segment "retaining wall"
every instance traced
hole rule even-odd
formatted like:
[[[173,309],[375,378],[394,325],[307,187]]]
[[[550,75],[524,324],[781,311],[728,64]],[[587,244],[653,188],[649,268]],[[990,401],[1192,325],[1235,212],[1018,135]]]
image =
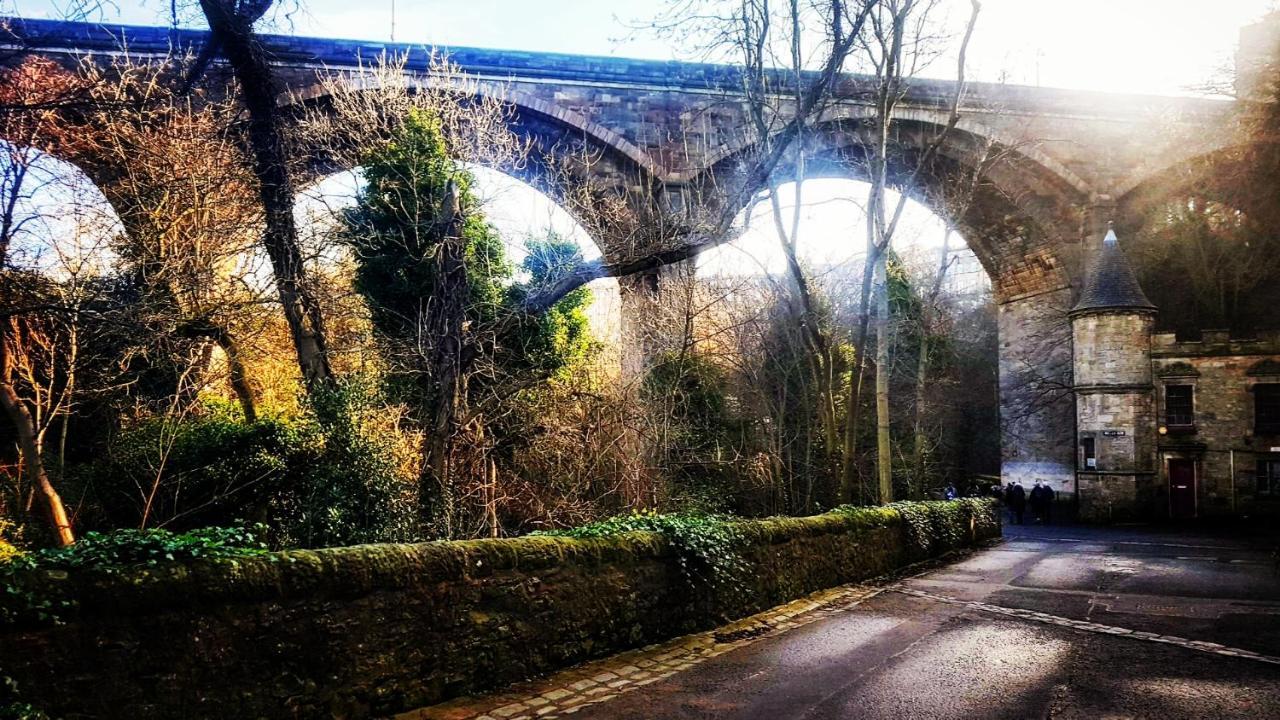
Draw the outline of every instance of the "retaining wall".
[[[22,695],[56,718],[354,718],[387,714],[501,686],[610,653],[703,629],[825,588],[871,577],[1000,535],[999,511],[991,500],[966,500],[740,523],[745,575],[727,591],[690,581],[681,570],[677,549],[657,533],[633,533],[602,539],[532,538],[350,547],[188,563],[112,575],[45,573],[31,581],[42,592],[71,602],[61,624],[0,627],[0,673],[17,679]]]

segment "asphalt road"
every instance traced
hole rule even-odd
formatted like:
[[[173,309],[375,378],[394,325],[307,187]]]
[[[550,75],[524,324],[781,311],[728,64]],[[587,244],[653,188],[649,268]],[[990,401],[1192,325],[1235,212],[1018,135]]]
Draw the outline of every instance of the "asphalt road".
[[[1241,540],[1201,533],[1073,527],[1011,527],[1000,545],[923,575],[821,620],[734,650],[604,703],[580,708],[576,718],[655,720],[669,718],[819,719],[1064,718],[1107,720],[1122,718],[1219,718],[1280,719],[1280,665],[1226,654],[1238,650],[1280,657],[1280,582],[1270,550]],[[1001,610],[1043,612],[1014,618]],[[1188,646],[1178,639],[1222,645]]]

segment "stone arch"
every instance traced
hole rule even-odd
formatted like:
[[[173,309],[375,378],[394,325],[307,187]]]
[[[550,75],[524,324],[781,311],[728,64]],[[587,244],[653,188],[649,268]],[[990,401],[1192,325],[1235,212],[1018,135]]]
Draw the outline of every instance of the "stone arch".
[[[558,124],[564,129],[573,131],[589,141],[592,146],[612,151],[652,176],[658,177],[663,174],[662,170],[649,154],[618,133],[572,110],[557,106],[521,91],[485,83],[476,95],[510,104],[515,110],[517,117],[525,116],[542,118],[551,124]],[[321,100],[326,96],[322,85],[316,84],[297,92],[291,92],[280,96],[277,102],[281,107]],[[430,80],[416,76],[410,83],[410,87],[415,89],[427,86]],[[359,89],[375,87],[366,79],[356,78],[352,84]]]
[[[1080,208],[1089,198],[1085,182],[1031,145],[1017,145],[1003,133],[987,133],[980,123],[963,123],[951,130],[928,168],[922,168],[909,185],[915,161],[946,124],[942,113],[907,109],[898,113],[890,170],[894,187],[957,225],[992,278],[1000,299],[1014,299],[1070,286],[1078,270]],[[867,180],[865,152],[870,110],[860,107],[848,107],[826,114],[806,138],[806,176]],[[955,184],[972,173],[980,155],[987,146],[1000,158],[989,166],[975,189],[976,197],[963,213],[955,213],[948,203],[955,195]],[[717,159],[701,171],[699,178],[731,178],[755,147],[749,143],[739,142],[721,148],[711,156]],[[791,178],[785,162],[776,175]]]
[[[930,164],[914,174],[915,163],[946,124],[942,113],[907,109],[897,118],[890,172],[894,187],[954,223],[993,280],[998,308],[1003,479],[1029,485],[1038,479],[1069,495],[1074,491],[1074,404],[1070,390],[1072,378],[1069,312],[1080,271],[1083,233],[1082,210],[1091,198],[1086,182],[1030,145],[987,130],[977,123],[962,124],[950,131]],[[834,111],[817,123],[806,140],[806,176],[866,179],[868,137],[867,108],[851,107]],[[951,201],[956,182],[970,176],[985,147],[999,155],[979,180],[974,201],[960,212]],[[706,178],[731,178],[753,151],[748,143],[716,153],[720,160],[702,171]],[[791,174],[784,165],[776,176],[789,179]]]
[[[550,180],[550,165],[558,158],[567,160],[572,173],[591,185],[594,192],[616,193],[625,197],[661,186],[662,170],[649,154],[619,134],[580,114],[518,91],[482,80],[473,95],[504,102],[511,110],[510,127],[513,133],[530,143],[530,151],[522,166],[490,168],[524,182],[547,195],[572,215],[577,222],[587,228],[593,227],[592,218],[583,215],[574,204],[563,202],[563,186]],[[278,101],[286,107],[308,103],[322,103],[327,95],[319,84],[281,97]],[[317,177],[352,168],[340,167],[322,154],[313,153]],[[608,238],[592,237],[607,261],[611,261]],[[432,82],[431,78],[415,74],[410,83],[410,88],[421,88]],[[367,78],[356,78],[353,82],[357,88],[374,88]]]
[[[1213,150],[1188,157],[1129,183],[1117,200],[1118,221],[1122,229],[1130,233],[1137,232],[1145,226],[1152,212],[1162,204],[1180,197],[1196,195],[1229,207],[1248,211],[1239,204],[1239,198],[1229,196],[1221,191],[1221,187],[1209,182],[1213,177],[1233,177],[1244,171],[1251,145],[1234,143],[1223,145]]]

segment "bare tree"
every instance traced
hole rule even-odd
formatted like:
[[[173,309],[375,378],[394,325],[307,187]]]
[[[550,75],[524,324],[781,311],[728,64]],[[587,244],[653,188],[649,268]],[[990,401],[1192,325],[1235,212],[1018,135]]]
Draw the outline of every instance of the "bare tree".
[[[239,84],[239,96],[248,116],[247,135],[263,216],[262,244],[271,261],[278,295],[291,335],[304,382],[310,389],[326,383],[332,376],[321,307],[308,280],[294,216],[295,186],[290,170],[285,120],[277,104],[280,90],[270,59],[253,27],[272,7],[274,0],[200,0],[200,7],[211,29],[210,40],[192,72],[193,81],[215,54],[221,53],[230,65]]]
[[[915,187],[920,174],[929,167],[960,119],[960,104],[964,91],[966,52],[982,5],[976,0],[971,0],[971,11],[958,52],[956,89],[951,100],[947,121],[910,165],[904,177],[893,178],[895,157],[891,143],[896,126],[895,112],[910,86],[910,80],[928,58],[927,44],[932,40],[929,15],[939,6],[937,0],[883,0],[873,12],[860,39],[874,73],[870,138],[866,148],[869,187],[866,213],[868,258],[864,276],[858,339],[859,369],[848,398],[844,478],[846,496],[851,495],[855,469],[853,462],[863,378],[865,374],[870,313],[868,299],[874,284],[876,344],[877,494],[882,504],[892,500],[892,454],[890,428],[889,367],[889,303],[887,291],[887,254],[909,198],[905,191],[890,209],[887,192],[893,184],[907,190]]]
[[[39,148],[53,142],[58,110],[68,96],[82,88],[70,75],[48,61],[28,60],[5,72],[0,81],[0,106],[7,110],[0,115],[7,151],[0,173],[0,294],[8,311],[0,321],[0,403],[17,434],[25,479],[43,498],[50,527],[58,544],[70,545],[75,539],[69,515],[46,467],[44,437],[54,416],[65,410],[64,402],[69,402],[71,384],[64,378],[57,388],[47,388],[43,381],[50,376],[51,367],[40,367],[41,361],[56,362],[59,351],[53,333],[24,311],[46,304],[37,291],[33,293],[30,275],[13,268],[13,248],[38,218],[23,213],[23,207],[47,182],[36,168],[44,154]],[[23,375],[29,380],[25,387],[35,392],[23,397]]]

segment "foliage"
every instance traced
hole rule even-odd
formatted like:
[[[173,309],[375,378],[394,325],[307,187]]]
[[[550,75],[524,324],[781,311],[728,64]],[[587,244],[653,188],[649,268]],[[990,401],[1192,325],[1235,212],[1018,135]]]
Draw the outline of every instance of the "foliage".
[[[291,469],[295,472],[277,497],[283,526],[276,544],[287,547],[321,547],[361,543],[407,541],[419,538],[416,498],[418,468],[416,462],[417,442],[411,434],[387,420],[396,416],[396,409],[386,405],[373,380],[354,375],[312,392],[308,401],[311,431],[318,440],[318,453],[304,466]]]
[[[22,555],[0,565],[0,624],[28,620],[57,622],[61,612],[66,609],[66,603],[32,589],[22,582],[32,571],[84,569],[112,573],[128,568],[157,566],[163,563],[189,560],[260,555],[266,552],[264,525],[250,526],[210,527],[179,534],[160,529],[140,530],[119,530],[108,533],[87,532],[72,546],[42,549]]]
[[[934,555],[947,548],[959,547],[967,541],[966,528],[970,527],[970,519],[977,523],[983,515],[990,513],[992,501],[982,498],[965,498],[945,502],[933,501],[901,501],[878,507],[842,505],[832,511],[844,516],[864,527],[872,526],[883,527],[891,524],[896,516],[901,519],[909,548],[922,555]]]
[[[1229,328],[1242,335],[1274,324],[1274,305],[1280,301],[1280,287],[1273,281],[1280,268],[1280,244],[1269,224],[1256,217],[1219,202],[1193,197],[1176,200],[1157,209],[1143,230],[1128,241],[1126,248],[1133,259],[1142,289],[1159,309],[1158,326],[1175,330],[1189,337],[1196,337],[1203,328]],[[1249,197],[1237,188],[1219,188],[1244,205]],[[1218,185],[1240,181],[1234,177]]]
[[[41,549],[22,556],[5,565],[6,570],[90,568],[109,571],[138,566],[153,566],[161,562],[264,554],[268,550],[262,539],[267,529],[262,525],[250,526],[210,527],[179,533],[161,529],[137,530],[118,530],[108,533],[88,532],[74,544],[66,547]]]
[[[494,319],[513,271],[498,235],[478,211],[478,203],[471,190],[474,179],[451,159],[438,119],[422,110],[412,109],[387,143],[366,155],[363,165],[366,184],[356,203],[346,214],[342,238],[353,248],[356,258],[355,288],[367,299],[376,332],[385,340],[397,343],[412,342],[418,333],[423,299],[431,297],[441,278],[436,256],[449,209],[444,207],[449,184],[455,185],[459,207],[466,220],[462,232],[469,293],[465,303],[468,319],[475,324]]]
[[[29,703],[22,701],[17,681],[8,676],[0,675],[0,720],[49,720],[49,716]]]
[[[273,547],[311,547],[383,541],[404,541],[416,538],[415,488],[417,439],[397,426],[398,409],[385,403],[373,380],[357,374],[315,390],[304,401],[304,412],[298,419],[265,418],[246,424],[226,405],[210,405],[185,418],[151,417],[116,434],[101,461],[75,468],[75,476],[97,513],[93,520],[105,527],[158,526],[179,530],[205,525],[225,525],[242,516],[268,524]]]
[[[517,321],[497,340],[506,373],[522,370],[551,375],[592,349],[585,310],[592,298],[587,288],[577,288],[547,312],[534,317],[521,317],[517,308],[531,290],[581,262],[581,253],[572,241],[553,233],[542,239],[531,240],[522,267],[529,277],[519,283],[497,231],[485,219],[472,189],[474,178],[452,159],[438,118],[422,109],[412,109],[388,142],[366,154],[363,164],[367,185],[345,217],[342,238],[356,253],[355,287],[368,303],[376,332],[393,354],[392,360],[400,369],[415,372],[413,353],[418,352],[427,303],[441,281],[438,250],[449,209],[444,207],[450,182],[455,186],[459,208],[464,218],[462,238],[468,293],[464,309],[472,337],[460,339],[467,343],[483,337],[499,318],[517,314]]]
[[[676,422],[680,432],[680,440],[687,449],[704,451],[724,442],[732,427],[724,372],[709,359],[692,353],[669,352],[659,356],[654,362],[645,379],[645,394],[651,399],[668,398],[671,419]]]
[[[707,584],[716,591],[731,592],[744,580],[747,566],[739,550],[743,539],[733,517],[714,514],[690,513],[659,513],[654,510],[634,510],[628,513],[571,529],[541,532],[534,534],[586,538],[607,537],[624,533],[640,531],[655,532],[664,536],[677,550],[682,571],[692,584]]]
[[[320,438],[304,424],[269,417],[246,424],[222,407],[213,406],[186,417],[154,416],[125,428],[112,437],[102,458],[75,468],[73,476],[96,507],[97,523],[110,527],[164,526],[179,529],[228,523],[238,516],[268,520],[273,496],[287,491],[292,480],[313,469],[320,454]]]
[[[502,345],[516,351],[507,365],[518,365],[545,375],[561,375],[576,364],[589,358],[598,345],[592,337],[586,312],[592,301],[591,291],[584,286],[572,291],[545,312],[532,317],[521,316],[516,330],[502,339]],[[582,262],[582,252],[575,242],[552,231],[544,238],[529,238],[526,248],[528,253],[522,262],[522,268],[529,276],[527,283],[515,283],[509,289],[507,302],[510,307],[518,307],[532,289],[542,287],[569,268],[575,267]]]
[[[747,455],[751,439],[750,425],[741,417],[732,398],[730,378],[725,371],[710,358],[696,352],[672,352],[658,355],[645,377],[641,389],[641,399],[652,406],[659,417],[662,448],[674,503],[678,506],[702,512],[735,510],[752,503],[744,502],[743,468],[737,460]]]
[[[0,517],[0,565],[13,560],[23,554],[21,550],[13,541],[17,528],[14,522],[4,517]]]

